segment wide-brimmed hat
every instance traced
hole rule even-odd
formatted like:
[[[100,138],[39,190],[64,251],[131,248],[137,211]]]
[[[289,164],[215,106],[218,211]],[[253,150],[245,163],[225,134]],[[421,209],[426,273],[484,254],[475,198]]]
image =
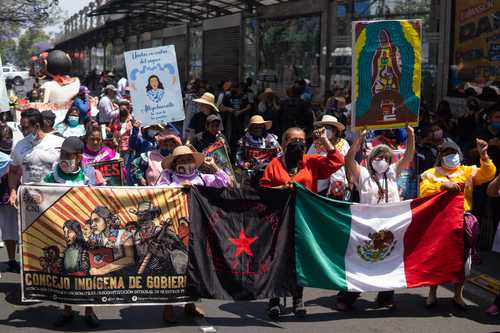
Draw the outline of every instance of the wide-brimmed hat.
[[[327,125],[332,126],[336,126],[339,131],[343,131],[345,128],[345,126],[341,123],[337,121],[339,120],[335,117],[331,115],[324,115],[320,121],[314,123],[314,126],[318,127]]]
[[[171,170],[172,163],[174,162],[176,158],[180,156],[189,155],[193,156],[195,163],[197,169],[199,167],[204,163],[205,157],[202,153],[197,152],[193,152],[189,147],[182,145],[184,146],[180,146],[176,147],[170,155],[164,158],[161,164],[163,169],[169,169]]]
[[[272,127],[272,121],[265,121],[263,117],[259,115],[255,115],[250,118],[249,124],[247,129],[250,129],[252,125],[264,125],[267,131],[268,130]]]
[[[278,97],[276,93],[270,88],[266,88],[258,97],[259,100],[263,100],[265,96],[269,94],[276,98]]]
[[[138,205],[137,209],[129,209],[129,212],[135,215],[141,215],[147,213],[151,213],[158,214],[162,211],[157,207],[155,206],[150,202],[149,202],[145,201],[147,202],[142,202]]]
[[[110,90],[116,92],[117,92],[117,88],[114,85],[110,84],[106,86],[105,89],[106,92]]]
[[[219,112],[219,110],[217,106],[215,104],[215,97],[213,94],[206,92],[208,93],[204,93],[200,98],[192,100],[194,102],[211,106],[215,111]]]

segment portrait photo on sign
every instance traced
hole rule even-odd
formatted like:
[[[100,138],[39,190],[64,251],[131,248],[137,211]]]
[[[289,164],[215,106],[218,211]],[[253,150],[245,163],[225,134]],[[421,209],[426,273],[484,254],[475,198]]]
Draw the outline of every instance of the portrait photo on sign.
[[[143,126],[184,120],[184,115],[183,102],[176,54],[174,45],[130,51],[124,53],[124,55],[132,102],[134,106],[134,117],[141,122]]]

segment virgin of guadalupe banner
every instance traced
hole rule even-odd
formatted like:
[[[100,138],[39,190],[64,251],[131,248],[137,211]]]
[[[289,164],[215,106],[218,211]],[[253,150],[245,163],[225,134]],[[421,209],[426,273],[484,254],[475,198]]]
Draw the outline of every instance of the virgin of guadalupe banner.
[[[134,106],[134,117],[141,122],[143,126],[184,120],[184,115],[183,102],[175,49],[173,45],[130,51],[124,53],[125,60],[130,89],[131,98]]]
[[[185,291],[188,254],[188,207],[186,195],[177,189],[142,187],[101,187],[31,186],[23,186],[19,189],[20,209],[22,295],[22,301],[51,301],[60,303],[85,305],[162,304],[188,300]]]
[[[353,84],[352,93],[352,123],[355,128],[365,128],[378,129],[403,127],[407,124],[418,127],[419,112],[421,93],[421,45],[422,25],[421,20],[390,20],[388,21],[361,21],[353,22],[352,32],[353,38],[352,80]]]

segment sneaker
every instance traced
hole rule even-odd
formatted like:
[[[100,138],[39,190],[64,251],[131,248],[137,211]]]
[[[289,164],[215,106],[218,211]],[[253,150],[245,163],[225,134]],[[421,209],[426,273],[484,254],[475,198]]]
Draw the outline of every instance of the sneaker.
[[[277,320],[279,317],[281,313],[281,309],[280,305],[279,298],[271,298],[268,305],[267,314],[269,318],[273,320]]]
[[[54,323],[53,325],[56,327],[63,327],[70,323],[74,320],[75,316],[75,312],[73,311],[72,310],[70,314],[65,313],[59,317],[58,318]]]
[[[305,306],[304,306],[302,298],[293,298],[293,313],[294,313],[296,317],[302,318],[306,316],[307,312]]]
[[[494,304],[492,304],[486,311],[487,314],[492,316],[499,315],[500,313],[500,307]]]
[[[8,266],[7,271],[10,272],[18,274],[20,273],[20,263],[15,260],[9,260],[8,262]]]
[[[376,302],[377,306],[380,308],[386,308],[391,310],[396,308],[394,307],[396,307],[392,297],[389,299],[385,299],[377,297]]]
[[[94,312],[93,312],[89,314],[86,314],[84,319],[87,326],[91,328],[95,328],[99,327],[100,323],[100,322],[98,318]]]

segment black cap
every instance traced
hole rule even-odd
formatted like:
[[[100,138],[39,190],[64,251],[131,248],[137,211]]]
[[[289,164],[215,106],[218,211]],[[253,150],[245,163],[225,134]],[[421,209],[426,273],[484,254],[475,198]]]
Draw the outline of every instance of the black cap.
[[[78,137],[73,136],[65,139],[62,144],[61,149],[63,151],[70,154],[79,154],[83,153],[84,145],[83,141]]]
[[[56,116],[53,112],[49,110],[46,110],[41,112],[41,115],[43,119],[48,119],[53,120],[57,117]]]

